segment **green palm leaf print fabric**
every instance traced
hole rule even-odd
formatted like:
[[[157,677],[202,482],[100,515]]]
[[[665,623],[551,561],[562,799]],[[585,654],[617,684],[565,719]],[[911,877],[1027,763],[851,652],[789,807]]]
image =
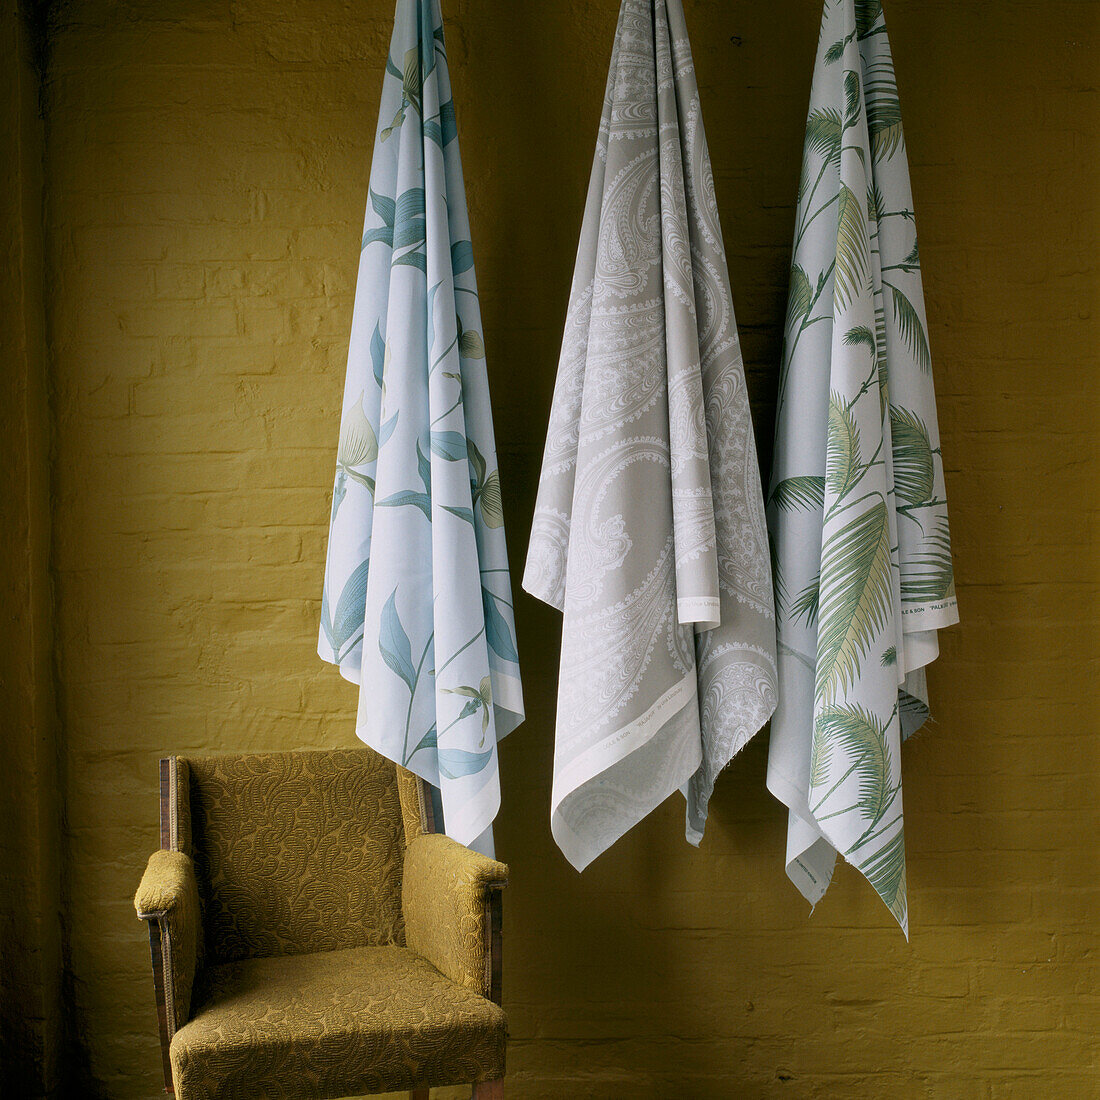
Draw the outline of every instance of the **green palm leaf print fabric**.
[[[786,872],[813,905],[829,885],[838,851],[866,877],[908,935],[900,745],[929,716],[925,669],[938,655],[938,630],[958,621],[944,482],[911,191],[895,76],[881,5],[875,0],[826,0],[805,136],[768,508],[775,572],[780,702],[772,721],[768,787],[790,809]]]
[[[352,322],[322,605],[318,653],[360,687],[356,732],[367,744],[439,787],[446,832],[491,854],[491,823],[500,804],[496,743],[523,720],[523,707],[501,497],[473,255],[439,0],[399,0],[383,86]]]

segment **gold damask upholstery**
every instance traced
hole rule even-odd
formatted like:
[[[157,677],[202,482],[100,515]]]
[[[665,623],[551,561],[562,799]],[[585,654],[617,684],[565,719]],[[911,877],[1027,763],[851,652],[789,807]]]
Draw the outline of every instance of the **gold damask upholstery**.
[[[489,915],[481,900],[491,888],[503,886],[507,882],[508,868],[503,864],[480,855],[471,860],[469,851],[441,835],[422,835],[410,844],[406,855],[403,894],[407,946],[453,981],[472,991],[482,992],[490,987],[492,979],[487,922]]]
[[[398,793],[403,817],[405,839],[407,844],[425,832],[432,832],[427,819],[430,811],[426,804],[427,800],[424,796],[423,784],[414,774],[403,768],[396,768]]]
[[[393,946],[355,948],[304,955],[248,959],[207,968],[198,985],[194,1018],[176,1034],[170,1049],[178,1096],[207,1100],[235,1097],[335,1097],[498,1078],[504,1073],[505,1026],[502,1010],[492,1002],[446,979],[430,964],[407,949]],[[287,1080],[287,1067],[294,1066],[293,1079]]]
[[[161,851],[153,854],[134,902],[139,915],[149,921],[166,1082],[182,1100],[222,1097],[330,1097],[502,1078],[506,1029],[499,1005],[499,890],[507,880],[507,868],[432,832],[431,806],[422,782],[371,751],[361,750],[168,759],[161,766]]]
[[[135,909],[141,919],[157,921],[160,927],[163,962],[167,972],[166,983],[168,998],[165,1006],[174,1028],[180,1028],[190,1015],[193,982],[198,966],[201,940],[200,927],[200,901],[193,863],[187,855],[179,851],[160,850],[151,857],[135,898]]]
[[[404,838],[393,764],[372,752],[351,750],[188,759],[193,856],[204,902],[204,927],[211,963],[389,943],[401,938],[400,888]]]

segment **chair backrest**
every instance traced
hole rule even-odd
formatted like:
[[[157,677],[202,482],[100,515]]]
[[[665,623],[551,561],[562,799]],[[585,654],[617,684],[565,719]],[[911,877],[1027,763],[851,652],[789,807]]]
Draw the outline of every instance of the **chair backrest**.
[[[202,901],[205,955],[207,963],[404,942],[400,895],[405,836],[394,765],[369,749],[169,759],[162,764],[162,846],[179,848],[194,858]]]

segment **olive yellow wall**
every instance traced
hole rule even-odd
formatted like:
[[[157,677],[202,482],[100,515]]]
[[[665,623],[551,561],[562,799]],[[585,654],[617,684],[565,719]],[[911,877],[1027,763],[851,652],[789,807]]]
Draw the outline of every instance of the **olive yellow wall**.
[[[511,1023],[511,1097],[1083,1098],[1100,1096],[1100,993],[1098,855],[1100,266],[1100,4],[1067,0],[896,0],[888,6],[916,194],[963,624],[946,633],[932,680],[937,721],[904,752],[912,941],[908,945],[870,889],[845,867],[813,917],[783,874],[785,815],[764,789],[765,737],[758,738],[720,781],[702,850],[687,847],[676,797],[579,877],[552,845],[548,823],[559,617],[523,594],[516,605],[529,720],[505,742],[498,848],[514,869],[506,904],[505,1000]],[[146,944],[129,900],[156,834],[156,759],[160,754],[354,745],[354,691],[314,655],[326,527],[363,204],[393,3],[384,0],[64,0],[51,10],[46,95],[45,311],[53,450],[50,502],[64,813],[63,871],[70,1093],[128,1100],[157,1094],[159,1066]],[[525,545],[617,0],[444,0],[516,583]],[[686,0],[759,436],[766,469],[789,246],[820,0]]]
[[[0,481],[0,1096],[35,1096],[56,1082],[61,1029],[60,804],[57,797],[58,743],[52,692],[52,625],[48,570],[49,534],[49,418],[46,383],[43,289],[43,135],[39,109],[40,38],[32,13],[14,0],[0,0],[0,215]]]

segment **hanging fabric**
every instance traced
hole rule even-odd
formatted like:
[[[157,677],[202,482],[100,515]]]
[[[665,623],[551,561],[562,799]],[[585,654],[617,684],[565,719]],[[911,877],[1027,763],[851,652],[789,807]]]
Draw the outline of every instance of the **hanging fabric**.
[[[439,788],[447,834],[491,852],[491,824],[500,804],[496,743],[524,719],[498,472],[472,249],[439,0],[398,0],[381,101],[352,325],[322,608],[319,655],[360,686],[357,733],[367,744]]]
[[[680,0],[623,0],[618,23],[572,289],[524,580],[525,589],[563,612],[551,827],[563,854],[580,870],[678,788],[687,796],[687,838],[700,842],[717,773],[766,721],[776,704],[775,627],[763,500],[727,269],[686,25]]]
[[[778,404],[774,465],[768,507],[774,554],[781,700],[772,722],[768,787],[790,809],[786,872],[813,905],[830,883],[837,850],[867,878],[908,935],[900,743],[929,717],[925,670],[938,654],[937,630],[958,621],[940,447],[911,191],[892,58],[879,2],[826,0],[807,122]]]

